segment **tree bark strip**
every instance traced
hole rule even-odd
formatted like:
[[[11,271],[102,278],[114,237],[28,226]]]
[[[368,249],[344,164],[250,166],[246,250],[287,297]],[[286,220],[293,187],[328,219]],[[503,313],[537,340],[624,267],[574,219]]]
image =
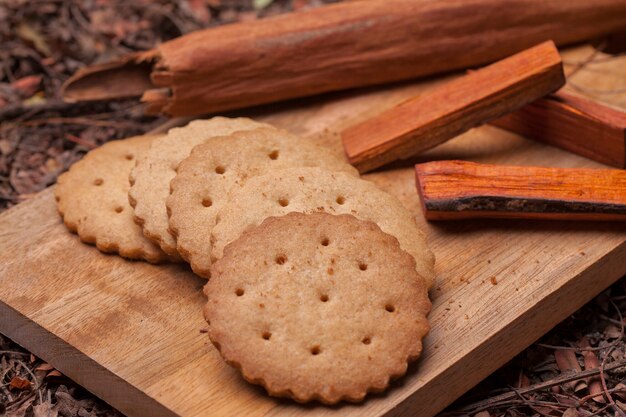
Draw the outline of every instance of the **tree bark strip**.
[[[502,166],[460,161],[436,161],[416,165],[416,176],[418,192],[421,196],[426,218],[430,220],[446,220],[476,218],[503,218],[581,220],[626,220],[626,170]]]
[[[65,84],[63,96],[67,100],[85,100],[137,96],[153,89],[166,89],[143,96],[149,110],[176,116],[193,115],[222,111],[326,92],[413,78],[484,65],[549,39],[560,46],[596,38],[626,28],[626,0],[510,0],[504,3],[499,0],[373,0],[364,2],[347,2],[251,22],[239,23],[198,31],[163,44],[157,49],[124,57],[117,61],[80,70]]]

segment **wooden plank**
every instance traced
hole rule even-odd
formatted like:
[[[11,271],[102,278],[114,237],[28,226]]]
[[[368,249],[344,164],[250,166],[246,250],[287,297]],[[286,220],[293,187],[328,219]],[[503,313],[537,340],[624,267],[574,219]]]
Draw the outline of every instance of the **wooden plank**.
[[[194,275],[183,265],[150,265],[143,262],[130,262],[113,255],[102,255],[94,248],[81,244],[75,236],[67,233],[57,214],[51,188],[0,216],[0,296],[3,313],[0,317],[0,331],[47,360],[63,372],[128,415],[197,415],[206,412],[208,404],[184,398],[192,391],[219,393],[209,407],[218,407],[226,416],[246,412],[246,406],[256,410],[269,409],[274,403],[239,378],[237,372],[225,364],[200,330],[206,326],[199,310],[204,300],[201,290],[205,280]]]
[[[200,291],[203,281],[193,276],[185,266],[153,266],[100,254],[93,248],[82,244],[61,225],[50,190],[0,215],[0,330],[130,416],[211,415],[319,415],[324,416],[433,415],[626,272],[626,228],[620,224],[513,221],[481,221],[426,224],[415,189],[413,163],[434,159],[465,159],[484,162],[532,165],[543,162],[556,166],[601,167],[593,162],[489,126],[471,131],[432,150],[415,160],[365,177],[397,196],[414,214],[424,228],[437,258],[438,283],[431,293],[434,305],[431,317],[433,328],[426,340],[424,357],[385,394],[372,396],[361,405],[345,405],[329,408],[317,405],[305,406],[267,397],[260,388],[245,383],[235,370],[224,364],[201,330],[205,326],[200,310],[204,300]],[[379,91],[369,91],[261,110],[255,116],[341,150],[339,131],[433,86],[418,83]],[[624,79],[625,67],[610,67],[619,83]],[[569,60],[583,59],[589,51],[583,48]]]
[[[605,164],[621,168],[626,168],[626,112],[587,98],[573,95],[561,91],[555,94],[540,99],[516,111],[490,122],[492,125],[559,147]]]
[[[342,132],[342,139],[348,160],[363,173],[398,159],[407,159],[434,147],[468,130],[521,107],[559,89],[565,82],[560,56],[553,42],[548,41],[444,84],[426,94],[415,97],[373,118],[348,128]]]
[[[508,218],[564,220],[626,221],[626,171],[613,169],[551,168],[480,164],[464,161],[434,161],[416,165],[416,182],[425,216],[429,220],[448,220],[478,218]]]

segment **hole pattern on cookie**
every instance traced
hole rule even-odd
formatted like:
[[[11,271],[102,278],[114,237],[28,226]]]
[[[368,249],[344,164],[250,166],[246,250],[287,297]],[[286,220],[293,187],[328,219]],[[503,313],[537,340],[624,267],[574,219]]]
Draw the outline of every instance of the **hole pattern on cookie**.
[[[345,197],[341,196],[338,196],[336,199],[337,204],[342,205],[345,203]]]
[[[122,213],[124,209],[122,206],[118,206],[115,208],[115,212],[118,213]]]
[[[238,288],[235,290],[235,294],[239,297],[243,296],[245,292],[242,288]]]
[[[360,383],[364,394],[370,385],[378,387],[387,378],[415,357],[415,344],[407,343],[398,348],[393,337],[421,338],[425,321],[421,306],[411,300],[422,296],[423,286],[409,286],[395,276],[413,274],[405,280],[410,284],[415,277],[409,255],[399,250],[394,238],[377,230],[372,234],[372,224],[362,224],[348,216],[339,224],[347,229],[336,227],[332,222],[310,221],[316,214],[301,215],[288,221],[287,216],[270,218],[261,228],[248,230],[245,236],[255,236],[240,246],[233,246],[226,260],[223,279],[239,280],[246,276],[246,294],[237,307],[242,313],[242,325],[235,330],[227,321],[228,315],[221,316],[218,304],[209,311],[225,320],[219,330],[241,333],[246,335],[230,342],[236,344],[231,361],[240,364],[243,372],[258,364],[257,359],[265,349],[277,350],[271,369],[260,376],[269,384],[289,374],[291,365],[307,364],[305,378],[315,378],[329,386],[348,374]],[[325,379],[332,369],[312,375],[308,371],[322,363],[332,363],[349,363],[342,371]],[[293,317],[306,312],[305,317],[319,317],[331,322],[337,334],[323,333],[330,326],[309,319],[293,325]],[[360,361],[365,359],[369,372],[356,371],[353,377],[351,360]],[[380,288],[380,293],[373,296],[370,289],[380,287],[380,277],[392,277],[389,287]],[[264,201],[277,212],[276,200],[280,195],[275,194]],[[280,387],[298,387],[300,375]],[[251,252],[248,258],[238,258],[239,247]],[[218,285],[214,275],[215,289],[230,291],[231,301],[233,289]],[[276,261],[281,254],[289,259],[280,267]],[[415,297],[402,298],[403,291],[415,291]],[[225,296],[222,311],[230,312]],[[272,328],[270,340],[262,336]],[[340,217],[324,213],[330,220]],[[334,268],[335,275],[330,276],[326,273]],[[294,196],[292,207],[299,203]],[[392,311],[387,314],[386,306],[391,306]],[[304,232],[296,233],[301,224]],[[260,303],[265,303],[266,309],[260,309]],[[299,398],[304,398],[302,393],[295,391]],[[380,244],[377,238],[390,246]],[[252,340],[250,348],[244,347]],[[211,335],[222,335],[216,331]]]
[[[271,333],[266,331],[262,333],[262,338],[267,341],[269,341],[272,335]]]
[[[131,161],[129,160],[133,160],[134,156],[135,155],[130,154],[126,154],[128,155],[125,155],[125,159]]]
[[[395,307],[393,305],[389,304],[388,304],[386,305],[385,306],[385,310],[388,312],[393,313],[395,311]]]
[[[221,175],[225,173],[225,168],[222,166],[217,166],[215,169],[215,173],[219,174]]]
[[[268,155],[268,157],[272,160],[277,160],[279,156],[279,151],[277,150],[272,150]]]
[[[201,202],[204,207],[210,207],[214,204],[213,203],[211,199],[212,198],[206,198],[202,199],[202,202]]]
[[[98,178],[94,180],[94,185],[99,186],[101,186],[103,183],[104,182],[103,179],[99,178]]]
[[[281,265],[285,264],[287,260],[287,257],[288,256],[280,254],[282,255],[277,255],[275,259],[276,264]]]
[[[288,199],[284,198],[280,198],[278,201],[278,202],[282,207],[286,207],[290,204],[289,203]]]

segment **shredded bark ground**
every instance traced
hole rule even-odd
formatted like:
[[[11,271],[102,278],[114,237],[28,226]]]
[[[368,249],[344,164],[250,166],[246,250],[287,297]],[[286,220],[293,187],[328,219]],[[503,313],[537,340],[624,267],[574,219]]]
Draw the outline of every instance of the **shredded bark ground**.
[[[248,20],[292,10],[318,6],[331,0],[141,0],[130,2],[119,0],[44,0],[38,1],[6,0],[0,3],[0,163],[0,211],[25,200],[56,181],[56,177],[87,152],[109,140],[140,134],[162,125],[166,120],[159,117],[146,117],[140,104],[133,100],[67,104],[60,101],[59,90],[62,83],[79,68],[131,52],[151,49],[157,44],[197,29],[231,22]],[[626,280],[622,279],[451,406],[443,415],[504,416],[626,416],[626,349],[623,318],[626,313]],[[50,366],[0,334],[0,416],[69,417],[118,416],[122,415]],[[612,58],[598,52],[579,67],[591,62]]]

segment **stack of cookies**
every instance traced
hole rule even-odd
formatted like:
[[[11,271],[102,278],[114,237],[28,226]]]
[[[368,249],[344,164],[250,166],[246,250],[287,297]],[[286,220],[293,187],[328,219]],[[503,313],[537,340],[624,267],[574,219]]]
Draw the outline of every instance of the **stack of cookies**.
[[[392,378],[405,374],[408,363],[420,356],[423,338],[429,330],[427,315],[430,309],[428,289],[432,284],[434,258],[412,216],[397,199],[358,177],[358,172],[341,157],[285,131],[244,118],[231,119],[219,117],[197,121],[162,135],[137,137],[109,143],[93,151],[59,178],[55,197],[66,226],[85,242],[94,244],[102,251],[151,262],[186,261],[199,276],[209,279],[204,291],[208,298],[204,311],[211,340],[227,362],[240,370],[246,380],[264,386],[271,395],[290,397],[303,403],[314,399],[327,404],[362,400],[367,393],[384,390]]]

